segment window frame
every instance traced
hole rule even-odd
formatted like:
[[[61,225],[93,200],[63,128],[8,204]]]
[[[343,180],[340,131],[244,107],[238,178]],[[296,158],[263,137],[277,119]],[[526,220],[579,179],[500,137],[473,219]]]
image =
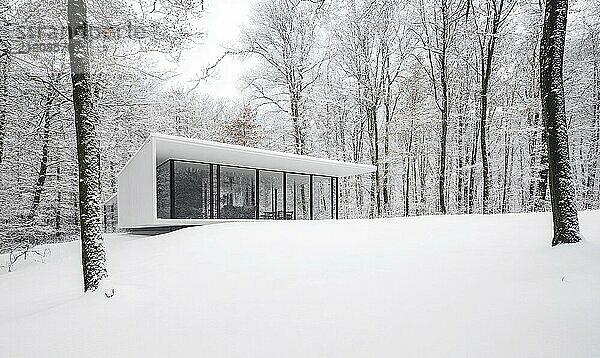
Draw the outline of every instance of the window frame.
[[[173,206],[175,185],[174,179],[174,170],[175,162],[209,165],[210,171],[210,194],[211,199],[210,204],[210,217],[207,219],[182,219],[185,220],[198,220],[221,219],[220,204],[215,198],[220,198],[221,189],[220,185],[221,167],[226,167],[251,170],[255,171],[255,177],[254,192],[256,209],[255,211],[254,220],[259,220],[259,186],[260,172],[282,173],[283,179],[283,200],[284,216],[283,220],[287,220],[285,213],[287,209],[287,174],[309,176],[309,204],[310,220],[314,220],[313,205],[313,176],[328,178],[331,180],[330,191],[332,198],[332,203],[335,199],[335,210],[331,210],[332,212],[331,219],[338,219],[339,215],[339,177],[293,171],[289,171],[274,169],[264,169],[238,165],[233,165],[190,160],[168,158],[155,167],[155,170],[169,161],[170,171],[169,176],[170,198],[170,218],[158,218],[158,205],[157,207],[157,219],[178,220],[173,218],[174,204]],[[225,219],[228,220],[241,220],[239,219]],[[244,219],[248,221],[253,219]]]

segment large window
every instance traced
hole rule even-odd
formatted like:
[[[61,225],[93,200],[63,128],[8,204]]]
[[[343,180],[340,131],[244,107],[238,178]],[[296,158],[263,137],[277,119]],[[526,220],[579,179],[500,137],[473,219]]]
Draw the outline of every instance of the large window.
[[[338,179],[324,176],[286,173],[266,170],[261,170],[173,160],[167,160],[156,168],[157,208],[157,217],[161,219],[273,219],[300,220],[337,218],[338,204]]]
[[[259,201],[258,199],[259,206],[259,219],[283,219],[284,217],[283,199],[284,195],[283,186],[283,173],[259,170]]]
[[[173,219],[203,219],[210,218],[210,164],[193,163],[174,161],[174,202]]]
[[[313,176],[313,191],[312,195],[313,205],[313,219],[319,220],[320,219],[331,219],[333,211],[332,210],[332,195],[331,178],[329,177]]]
[[[287,218],[295,220],[310,219],[310,179],[309,175],[291,174],[286,174],[286,214]]]
[[[165,219],[171,218],[171,210],[170,173],[170,165],[171,161],[167,161],[158,166],[157,169],[157,217]]]
[[[256,176],[256,170],[250,169],[220,166],[220,180],[219,184],[220,190],[220,218],[229,219],[251,219],[255,218],[256,212],[255,188]]]

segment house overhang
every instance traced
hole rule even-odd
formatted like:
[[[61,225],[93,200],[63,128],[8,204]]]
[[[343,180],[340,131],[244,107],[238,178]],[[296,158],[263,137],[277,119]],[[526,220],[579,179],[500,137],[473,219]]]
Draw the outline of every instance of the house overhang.
[[[169,159],[183,160],[207,163],[245,167],[267,170],[283,171],[293,173],[301,173],[337,177],[344,177],[374,172],[377,168],[371,165],[351,163],[288,153],[278,152],[229,144],[160,134],[151,134],[151,139],[155,144],[157,165]]]

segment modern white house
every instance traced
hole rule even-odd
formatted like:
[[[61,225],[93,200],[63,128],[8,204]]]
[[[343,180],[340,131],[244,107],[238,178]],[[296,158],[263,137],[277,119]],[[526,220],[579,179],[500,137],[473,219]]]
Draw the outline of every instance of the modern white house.
[[[339,178],[374,172],[375,166],[344,162],[215,142],[160,134],[151,134],[118,175],[118,192],[105,203],[105,225],[130,230],[189,226],[230,221],[263,220],[292,220],[337,219],[339,210]]]

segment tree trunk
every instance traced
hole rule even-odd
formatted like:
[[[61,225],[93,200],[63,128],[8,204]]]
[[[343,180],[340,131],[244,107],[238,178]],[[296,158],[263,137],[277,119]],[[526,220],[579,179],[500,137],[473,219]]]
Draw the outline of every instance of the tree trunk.
[[[2,164],[4,150],[6,130],[7,107],[8,101],[7,102],[8,91],[8,54],[2,52],[4,45],[0,40],[0,164]]]
[[[567,0],[547,0],[546,5],[540,52],[540,83],[542,106],[542,117],[547,133],[547,140],[549,167],[549,179],[554,229],[553,246],[565,243],[575,243],[581,240],[577,213],[575,201],[572,170],[570,166],[568,135],[565,108],[563,81],[563,60],[568,4]]]
[[[598,198],[596,188],[596,183],[598,168],[598,164],[600,152],[600,67],[597,59],[594,62],[593,86],[594,96],[592,126],[593,124],[592,141],[589,149],[590,151],[588,157],[588,174],[586,186],[585,205],[586,209],[590,210],[596,208]]]
[[[305,143],[303,123],[302,122],[300,112],[300,101],[299,96],[294,90],[290,94],[290,106],[294,132],[295,153],[300,155],[305,154]]]
[[[55,236],[57,240],[60,240],[62,236],[62,191],[63,189],[61,183],[61,165],[60,160],[57,164],[56,171],[57,195],[56,199],[55,220]]]
[[[385,109],[384,145],[384,151],[383,155],[384,159],[383,166],[382,190],[383,204],[383,211],[387,217],[390,213],[390,183],[389,179],[390,165],[389,153],[390,141],[390,125],[392,113],[391,112],[391,86],[389,78],[387,81],[388,84],[386,92]],[[385,77],[389,77],[389,68],[387,68],[388,73]]]
[[[513,157],[514,155],[512,141],[509,135],[509,129],[505,128],[504,139],[504,171],[503,175],[502,198],[502,202],[501,211],[503,214],[509,212],[509,197],[512,169]]]
[[[442,94],[441,115],[441,147],[439,163],[439,202],[441,214],[446,214],[447,212],[445,196],[446,178],[446,167],[447,145],[448,119],[448,86],[446,62],[445,46],[441,62],[441,73],[440,77]]]
[[[29,215],[29,220],[33,220],[36,212],[41,200],[41,196],[46,181],[49,155],[50,125],[51,120],[53,116],[52,110],[53,100],[53,94],[49,92],[46,99],[43,122],[42,141],[42,155],[40,159],[40,166],[38,172],[38,176],[34,191],[32,206]]]
[[[464,168],[465,164],[464,147],[463,139],[464,133],[465,122],[465,118],[464,114],[465,108],[461,106],[461,112],[458,117],[457,150],[458,154],[457,191],[456,201],[457,207],[457,211],[460,213],[464,213]]]
[[[442,113],[441,138],[441,146],[439,170],[439,200],[440,210],[441,214],[446,214],[447,212],[445,196],[446,163],[447,149],[447,112],[445,109]]]
[[[480,125],[481,147],[482,164],[483,186],[483,200],[482,205],[484,214],[491,214],[490,203],[490,186],[489,163],[487,151],[487,84],[482,84],[481,97],[481,116]]]
[[[377,108],[373,106],[369,106],[367,109],[367,118],[370,147],[371,164],[376,167],[376,171],[371,174],[371,197],[370,212],[369,214],[370,218],[377,217],[381,217],[381,200],[380,189],[381,185],[380,181],[379,154],[379,147],[378,143],[379,141],[377,119]]]
[[[89,44],[86,2],[85,0],[68,0],[69,50],[75,120],[76,137],[79,171],[79,199],[84,291],[93,291],[97,289],[102,281],[108,277],[105,262],[105,254],[104,241],[102,235],[102,220],[100,174],[100,148],[97,136],[98,117],[93,104],[93,97],[89,59]]]
[[[474,129],[475,133],[474,132],[473,146],[471,152],[471,156],[469,166],[470,166],[469,171],[468,194],[468,214],[472,214],[474,210],[475,198],[475,165],[477,158],[479,135],[480,125],[476,124]]]
[[[406,171],[405,188],[405,196],[404,215],[409,217],[409,209],[410,209],[409,205],[410,201],[409,199],[410,187],[411,163],[413,156],[412,157],[413,137],[414,123],[414,119],[411,119],[411,123],[409,131],[409,139],[408,143]]]
[[[497,7],[495,2],[493,7],[488,6],[488,19],[492,18],[488,33],[483,34],[483,41],[480,39],[480,61],[481,83],[481,98],[480,102],[481,118],[480,124],[481,140],[482,170],[483,180],[483,213],[488,214],[492,213],[492,206],[490,201],[491,179],[489,169],[489,160],[487,148],[487,131],[489,82],[491,78],[493,59],[497,35],[500,24],[504,4],[501,0]],[[488,25],[486,25],[486,30],[488,29]]]

